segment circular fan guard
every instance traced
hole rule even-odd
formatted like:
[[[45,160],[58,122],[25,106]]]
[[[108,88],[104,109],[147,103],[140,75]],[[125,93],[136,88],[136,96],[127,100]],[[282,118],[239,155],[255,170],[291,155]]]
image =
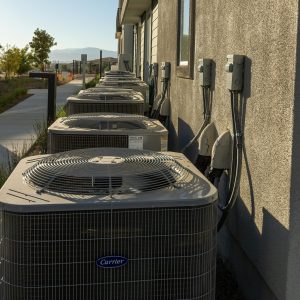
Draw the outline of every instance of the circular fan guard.
[[[175,187],[178,183],[183,182],[190,173],[170,156],[150,151],[146,151],[123,149],[97,148],[71,151],[52,155],[40,161],[23,173],[25,182],[36,189],[41,193],[46,192],[51,193],[85,195],[107,195],[139,193],[167,188]]]

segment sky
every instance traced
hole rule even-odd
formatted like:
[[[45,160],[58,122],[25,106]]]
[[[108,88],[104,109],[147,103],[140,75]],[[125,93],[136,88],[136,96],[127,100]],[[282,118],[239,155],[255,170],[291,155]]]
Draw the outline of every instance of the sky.
[[[44,29],[54,38],[58,45],[51,49],[54,49],[94,47],[106,50],[117,50],[117,40],[115,39],[116,21],[116,15],[119,0],[88,0],[84,1],[76,0],[0,0],[1,13],[0,32],[0,43],[3,47],[8,44],[12,46],[23,47],[31,41],[34,32],[36,28]]]

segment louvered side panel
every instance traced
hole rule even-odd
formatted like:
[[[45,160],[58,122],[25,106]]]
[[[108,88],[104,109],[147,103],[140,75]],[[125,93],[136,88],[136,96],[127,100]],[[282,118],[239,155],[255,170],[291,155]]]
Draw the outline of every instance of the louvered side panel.
[[[113,148],[128,148],[128,135],[97,135],[79,134],[73,135],[75,134],[52,134],[51,138],[52,142],[52,146],[51,153],[57,153],[72,150],[90,148],[110,147]]]
[[[215,289],[217,208],[215,204],[209,206],[188,208],[165,208],[70,212],[23,214],[3,213],[3,229],[0,243],[3,266],[3,276],[0,281],[3,294],[2,300],[112,300],[158,300],[191,299],[214,300]],[[110,255],[125,257],[128,263],[117,268],[105,268],[97,266],[97,260]]]

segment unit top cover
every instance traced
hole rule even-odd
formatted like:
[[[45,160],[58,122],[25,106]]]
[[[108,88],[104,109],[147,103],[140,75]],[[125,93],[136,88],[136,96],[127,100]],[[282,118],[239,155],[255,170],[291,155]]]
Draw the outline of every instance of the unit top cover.
[[[80,90],[78,94],[83,94],[88,93],[86,94],[93,93],[102,93],[107,92],[122,93],[126,92],[129,93],[133,93],[137,92],[132,89],[128,88],[120,88],[116,89],[115,87],[93,87],[95,88],[90,88],[82,90]]]
[[[145,88],[149,87],[145,82],[138,80],[139,81],[125,80],[108,80],[104,81],[99,81],[99,87],[112,86],[117,86],[129,88],[135,86],[137,86]]]
[[[153,119],[140,115],[129,114],[115,113],[83,113],[85,114],[71,115],[72,116],[57,119],[49,128],[50,132],[79,132],[85,131],[90,133],[91,131],[97,133],[102,132],[106,132],[119,134],[125,131],[135,132],[139,133],[140,132],[151,135],[155,132],[160,134],[163,133],[167,134],[167,129],[162,125],[160,121]]]
[[[106,70],[105,75],[120,75],[131,76],[135,76],[135,73],[133,73],[128,71],[114,70],[109,70],[111,71],[107,71]]]
[[[104,91],[98,90],[100,91],[91,91],[68,97],[66,101],[76,101],[85,100],[106,101],[129,101],[127,100],[133,101],[131,100],[137,101],[144,102],[144,99],[142,94],[138,92],[128,90],[124,90],[118,91],[120,90],[110,91]]]
[[[207,205],[217,200],[217,192],[215,188],[182,154],[167,152],[163,153],[141,150],[106,148],[76,150],[52,155],[35,156],[23,159],[16,168],[0,191],[0,204],[4,210],[20,212],[35,212],[69,210],[73,211],[79,210],[168,207],[182,207]]]
[[[141,82],[141,80],[135,77],[123,76],[107,76],[102,78],[101,77],[100,82],[107,81],[132,81]]]

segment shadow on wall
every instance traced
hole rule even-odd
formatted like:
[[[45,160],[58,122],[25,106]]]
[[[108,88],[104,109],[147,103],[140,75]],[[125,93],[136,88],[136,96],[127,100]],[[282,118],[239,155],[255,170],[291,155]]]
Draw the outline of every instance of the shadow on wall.
[[[299,277],[300,279],[300,262],[299,258],[300,248],[300,219],[299,215],[300,209],[300,178],[299,174],[300,168],[300,138],[299,134],[300,130],[300,38],[298,34],[297,39],[297,50],[295,88],[294,95],[295,93],[293,120],[293,132],[292,155],[291,184],[290,199],[290,244],[288,278],[289,278],[287,292],[287,299],[292,299],[299,298],[300,292]],[[297,32],[300,32],[300,22],[298,22]],[[300,7],[298,7],[298,15],[300,12]]]
[[[181,149],[194,137],[194,133],[192,129],[189,124],[179,117],[178,120],[178,139],[177,150]],[[198,142],[195,142],[194,144],[185,151],[185,155],[192,161],[194,161],[193,157],[194,158],[197,157],[198,151]]]
[[[178,151],[179,146],[178,145],[178,137],[179,135],[177,134],[176,127],[172,121],[172,119],[170,116],[169,121],[168,134],[168,147],[170,151]],[[171,86],[171,81],[169,82],[168,93],[168,97],[172,97],[169,95],[171,95],[170,91],[172,87]],[[170,115],[171,117],[172,116],[172,108],[173,110],[171,98],[170,100]]]
[[[246,199],[251,202],[249,209],[245,206],[246,201],[241,198],[238,200],[230,216],[226,226],[219,235],[219,248],[222,255],[230,262],[229,264],[238,281],[240,287],[244,294],[245,299],[266,300],[285,299],[286,291],[288,255],[289,247],[289,231],[267,210],[264,207],[261,213],[256,211],[255,204],[260,199],[255,199],[255,190],[253,186],[251,167],[247,154],[247,149],[244,143],[243,152],[243,156],[246,172],[242,175],[247,177],[247,182],[249,185],[249,197]],[[251,91],[251,73],[252,62],[250,58],[246,58],[245,63],[245,68],[244,79],[245,84],[241,100],[240,109],[243,133],[244,132],[247,109],[247,102],[250,101]],[[256,221],[261,219],[261,231],[257,226]],[[247,132],[244,136],[244,142],[247,140]],[[256,219],[257,214],[262,215],[259,219]]]
[[[287,277],[289,231],[283,226],[265,209],[263,209],[262,232],[258,229],[252,216],[240,198],[228,222],[230,233],[227,227],[224,227],[219,235],[218,246],[221,254],[229,263],[230,268],[238,282],[239,288],[243,291],[245,299],[266,300],[285,299],[285,293]],[[276,288],[276,297],[273,289]],[[264,279],[268,277],[268,282]]]
[[[244,85],[240,110],[241,114],[241,118],[243,134],[244,138],[243,155],[244,162],[246,170],[246,174],[249,186],[250,191],[251,207],[251,213],[254,220],[255,217],[255,212],[254,191],[252,177],[246,149],[245,142],[247,138],[244,133],[247,109],[247,101],[248,103],[250,96],[251,98],[252,68],[252,60],[246,56],[245,61],[244,81]]]
[[[193,139],[202,125],[204,121],[204,117],[203,112],[204,108],[203,103],[203,94],[201,86],[199,84],[200,94],[199,99],[192,99],[196,102],[200,102],[199,106],[201,107],[201,112],[197,119],[197,127],[195,133],[192,129],[189,124],[179,117],[178,120],[178,148],[176,149],[181,149]],[[212,60],[211,73],[211,84],[209,96],[210,98],[210,111],[213,112],[213,103],[215,87],[216,69],[216,63]],[[196,161],[198,154],[199,143],[197,141],[186,150],[185,154],[192,162]]]

